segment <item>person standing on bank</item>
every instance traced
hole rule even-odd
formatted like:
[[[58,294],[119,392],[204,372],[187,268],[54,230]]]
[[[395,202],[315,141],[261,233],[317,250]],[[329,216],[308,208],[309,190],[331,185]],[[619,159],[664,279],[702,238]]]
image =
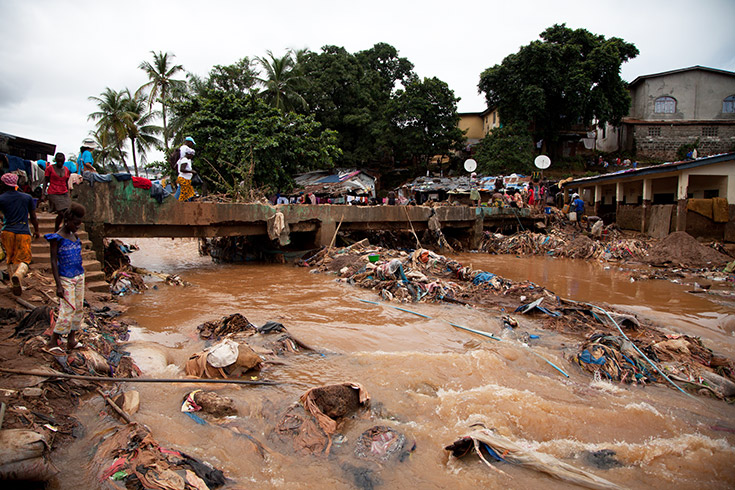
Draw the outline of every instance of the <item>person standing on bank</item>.
[[[31,244],[33,239],[39,238],[39,225],[36,217],[34,200],[30,195],[17,191],[17,185],[18,175],[7,173],[0,178],[0,210],[3,214],[3,224],[0,238],[5,249],[8,272],[12,285],[12,292],[17,296],[22,295],[22,280],[28,271],[29,265],[32,259]],[[35,229],[32,237],[28,226],[29,218]],[[13,265],[17,266],[13,272]]]
[[[51,353],[55,355],[64,354],[58,346],[60,335],[67,335],[67,351],[83,346],[75,338],[75,333],[80,329],[84,314],[84,301],[85,279],[82,256],[82,248],[81,241],[76,233],[81,225],[86,209],[78,203],[71,203],[70,207],[62,213],[64,224],[58,232],[44,235],[50,244],[50,256],[53,276],[56,284],[56,294],[59,299],[59,313],[48,346]]]
[[[47,196],[52,212],[57,213],[54,230],[56,231],[60,228],[63,218],[62,213],[71,206],[71,200],[69,192],[68,183],[71,172],[64,166],[65,160],[65,156],[62,152],[55,155],[55,161],[53,165],[47,165],[43,185],[43,194]]]
[[[573,209],[576,214],[576,221],[575,225],[580,229],[582,228],[581,223],[582,217],[584,213],[585,208],[585,204],[583,198],[582,200],[578,193],[574,193],[572,197],[573,199],[571,208]]]
[[[179,150],[180,155],[177,164],[178,175],[177,182],[180,187],[179,201],[187,201],[192,198],[195,194],[191,181],[193,175],[197,173],[192,166],[191,158],[196,154],[194,148],[195,143],[192,137],[186,137],[184,143]]]
[[[93,166],[94,162],[91,151],[96,148],[96,143],[91,139],[85,139],[82,144],[80,148],[80,153],[77,162],[77,169],[79,174],[83,174],[84,170],[85,171],[97,172]]]

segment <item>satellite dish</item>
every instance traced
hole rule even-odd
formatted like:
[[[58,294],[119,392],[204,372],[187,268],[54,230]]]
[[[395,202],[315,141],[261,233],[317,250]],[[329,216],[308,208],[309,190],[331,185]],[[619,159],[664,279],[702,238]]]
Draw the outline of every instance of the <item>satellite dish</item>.
[[[545,155],[540,155],[536,157],[534,161],[534,165],[539,169],[543,170],[549,168],[551,164],[551,161],[549,157]]]
[[[473,159],[467,159],[464,163],[464,169],[468,172],[472,172],[476,170],[477,166],[477,162]]]

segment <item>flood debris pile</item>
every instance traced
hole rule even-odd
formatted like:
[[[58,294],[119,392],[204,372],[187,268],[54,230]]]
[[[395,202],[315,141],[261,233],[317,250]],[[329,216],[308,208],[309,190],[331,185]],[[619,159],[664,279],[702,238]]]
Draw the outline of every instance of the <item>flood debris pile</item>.
[[[214,489],[224,485],[226,481],[223,472],[208,464],[179,451],[161,446],[153,437],[148,429],[136,423],[131,423],[106,432],[97,446],[92,461],[98,482],[107,484],[107,488],[124,488],[197,490]]]
[[[54,375],[79,375],[84,376],[126,378],[138,376],[140,372],[120,343],[128,339],[128,325],[115,319],[121,313],[108,307],[85,308],[84,327],[77,334],[78,347],[70,351],[51,350],[47,347],[54,310],[46,306],[41,306],[22,315],[15,329],[4,329],[0,355],[6,360],[1,380],[0,401],[5,409],[0,419],[0,455],[9,450],[15,455],[11,459],[0,457],[0,477],[14,479],[48,480],[57,472],[47,459],[49,448],[57,447],[78,436],[81,428],[77,420],[70,415],[85,396],[97,389],[94,382],[82,379],[66,380]]]
[[[212,379],[219,378],[227,379],[240,377],[250,371],[260,370],[267,358],[282,356],[286,354],[311,351],[310,347],[292,336],[282,324],[275,322],[268,322],[257,328],[241,314],[235,313],[216,320],[203,323],[196,328],[200,338],[214,342],[203,351],[192,354],[186,364],[185,369],[187,376]]]
[[[529,280],[518,284],[489,272],[473,269],[447,257],[425,249],[417,249],[410,253],[373,246],[364,240],[351,246],[340,249],[324,249],[301,263],[315,267],[317,271],[333,273],[339,276],[339,281],[378,291],[381,297],[387,301],[410,302],[448,302],[462,304],[487,302],[490,296],[496,303],[500,298],[517,301],[521,297],[534,299],[551,294]]]
[[[303,393],[299,400],[300,404],[289,407],[281,417],[276,428],[276,433],[284,440],[290,440],[295,451],[308,454],[323,454],[328,455],[332,446],[332,437],[348,416],[352,415],[361,408],[368,405],[370,397],[366,389],[358,383],[349,382],[312,388]]]
[[[670,382],[661,376],[646,358],[661,364],[664,371],[702,394],[709,392],[718,398],[731,399],[731,384],[735,380],[735,368],[732,361],[716,355],[698,339],[682,336],[689,345],[682,345],[673,358],[665,347],[682,342],[668,337],[650,324],[643,324],[632,314],[608,313],[614,322],[631,332],[633,340],[618,335],[615,324],[586,304],[564,299],[529,281],[515,283],[490,272],[475,270],[456,261],[421,248],[411,253],[374,247],[365,241],[340,249],[323,249],[301,263],[339,276],[339,281],[374,290],[386,301],[412,302],[433,302],[444,301],[475,306],[514,307],[519,314],[539,317],[544,328],[581,337],[580,347],[571,361],[597,377],[617,382],[641,384]],[[518,325],[503,319],[504,328],[512,330]]]
[[[134,245],[124,243],[116,238],[106,241],[104,252],[104,265],[103,269],[107,280],[110,284],[110,290],[113,295],[119,296],[142,292],[148,289],[144,277],[149,276],[154,277],[171,286],[190,286],[180,276],[172,274],[165,274],[133,266],[130,261],[129,254],[139,248]]]
[[[623,336],[606,316],[583,304],[560,298],[556,307],[549,307],[549,312],[543,322],[544,328],[584,336],[575,354],[569,360],[598,379],[630,384],[668,383],[656,367],[671,379],[684,383],[686,388],[703,395],[709,395],[735,402],[735,365],[733,361],[718,355],[704,345],[700,338],[677,334],[667,334],[629,314],[607,312],[610,316],[627,334]]]
[[[49,457],[50,447],[45,436],[35,431],[27,429],[5,429],[0,431],[0,480],[45,481],[53,477],[59,471],[51,462]]]
[[[108,307],[86,308],[82,329],[77,334],[78,347],[70,351],[55,352],[47,350],[48,336],[50,335],[53,310],[45,306],[40,306],[30,312],[19,325],[15,335],[20,341],[20,354],[31,357],[52,358],[56,367],[68,374],[121,377],[135,377],[141,373],[128,353],[124,351],[120,343],[129,340],[129,324],[114,319],[121,313]]]
[[[479,249],[492,254],[545,255],[558,257],[601,260],[641,260],[647,256],[649,247],[648,242],[635,238],[625,238],[613,228],[609,228],[605,238],[601,240],[592,239],[584,234],[567,232],[557,228],[551,230],[547,233],[538,233],[527,230],[508,236],[498,233],[486,232]]]

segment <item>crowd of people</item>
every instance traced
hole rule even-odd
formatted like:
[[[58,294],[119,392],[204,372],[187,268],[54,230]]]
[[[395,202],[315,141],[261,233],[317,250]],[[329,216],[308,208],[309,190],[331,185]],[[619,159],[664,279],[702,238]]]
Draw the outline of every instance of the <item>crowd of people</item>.
[[[63,353],[60,343],[61,336],[67,335],[66,349],[70,350],[81,346],[75,339],[75,332],[82,328],[85,275],[83,265],[81,241],[77,233],[85,213],[85,207],[70,200],[70,185],[76,178],[81,181],[80,173],[87,165],[92,166],[91,146],[86,146],[84,141],[78,164],[70,165],[63,153],[56,153],[53,165],[39,160],[32,164],[44,167],[44,176],[37,199],[26,191],[35,192],[28,182],[27,172],[23,170],[9,171],[10,165],[7,155],[2,155],[0,162],[3,172],[0,178],[0,211],[4,217],[0,240],[7,267],[7,273],[13,295],[19,296],[23,295],[23,281],[28,272],[32,257],[32,241],[40,238],[40,229],[35,207],[38,201],[48,201],[50,211],[56,213],[54,232],[43,235],[50,245],[49,250],[52,273],[56,286],[56,294],[59,299],[59,310],[48,347],[52,353]],[[18,185],[21,175],[25,180],[23,189]],[[29,224],[33,226],[32,235]]]

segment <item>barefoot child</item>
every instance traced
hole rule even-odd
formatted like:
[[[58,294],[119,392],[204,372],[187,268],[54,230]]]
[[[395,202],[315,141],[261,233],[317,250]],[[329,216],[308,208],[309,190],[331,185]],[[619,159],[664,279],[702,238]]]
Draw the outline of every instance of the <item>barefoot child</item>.
[[[83,317],[83,308],[85,281],[84,270],[82,265],[81,242],[76,234],[85,214],[85,208],[77,203],[71,203],[70,207],[62,211],[63,225],[56,233],[48,234],[44,236],[50,243],[50,255],[53,275],[56,283],[56,294],[60,299],[59,311],[53,332],[49,341],[50,350],[59,352],[58,342],[61,335],[68,334],[67,341],[67,351],[82,346],[75,339],[75,332],[80,329]]]

